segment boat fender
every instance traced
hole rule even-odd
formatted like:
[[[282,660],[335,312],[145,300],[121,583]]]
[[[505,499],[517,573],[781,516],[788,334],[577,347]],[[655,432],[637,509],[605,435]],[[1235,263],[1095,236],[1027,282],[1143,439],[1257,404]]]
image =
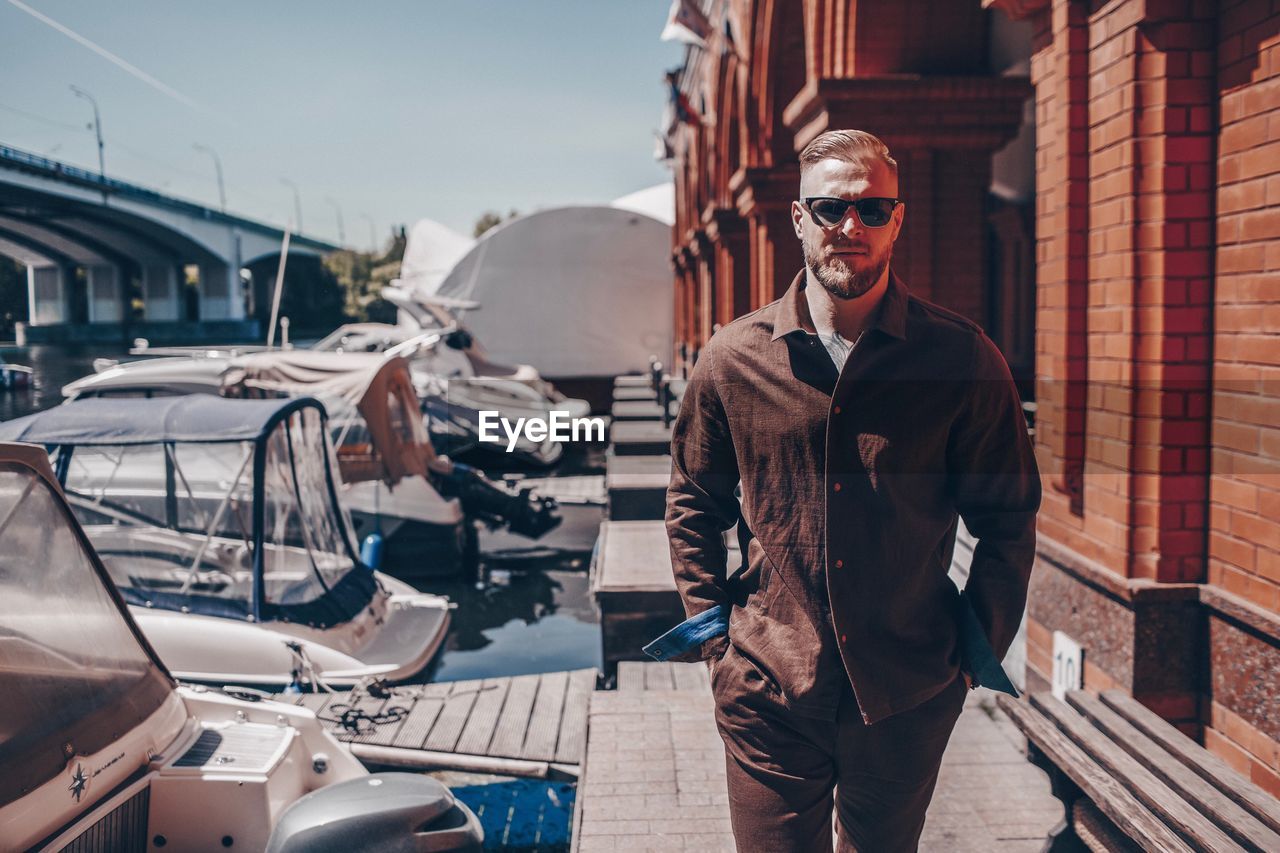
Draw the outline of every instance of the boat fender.
[[[368,535],[362,542],[360,556],[361,561],[370,571],[375,571],[379,568],[383,554],[384,540],[381,534],[375,532]]]

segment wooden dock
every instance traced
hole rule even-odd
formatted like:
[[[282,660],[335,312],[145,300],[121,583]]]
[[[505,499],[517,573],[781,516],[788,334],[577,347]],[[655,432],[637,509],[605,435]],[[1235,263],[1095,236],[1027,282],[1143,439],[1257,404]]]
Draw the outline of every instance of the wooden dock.
[[[649,455],[653,456],[664,455],[670,453],[671,437],[671,429],[659,421],[628,421],[611,424],[609,437],[612,444],[614,454],[618,456]]]
[[[313,710],[329,732],[350,745],[355,755],[365,762],[421,769],[453,769],[537,777],[576,776],[584,756],[588,702],[599,674],[593,669],[393,687],[389,696],[380,697],[358,690],[283,696]]]
[[[648,521],[607,521],[602,525],[599,545],[591,569],[591,590],[601,614],[602,657],[607,674],[618,661],[645,660],[643,646],[683,620],[685,613],[675,586],[665,525],[661,520]]]
[[[616,387],[613,392],[613,399],[615,402],[620,401],[648,401],[652,402],[656,400],[656,393],[651,387],[647,386],[627,387],[628,386]]]
[[[661,421],[664,416],[664,408],[655,400],[636,400],[615,400],[611,410],[611,415],[615,423],[626,422]],[[673,416],[678,407],[672,404],[670,412]]]
[[[611,456],[608,461],[605,481],[608,497],[608,517],[612,520],[659,520],[664,517],[666,492],[671,474],[671,457],[667,455],[657,456]]]

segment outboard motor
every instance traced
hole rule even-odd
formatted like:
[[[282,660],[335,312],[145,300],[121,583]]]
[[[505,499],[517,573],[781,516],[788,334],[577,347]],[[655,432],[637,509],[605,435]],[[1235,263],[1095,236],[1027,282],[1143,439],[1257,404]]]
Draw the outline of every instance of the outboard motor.
[[[284,812],[271,835],[266,849],[267,853],[355,853],[379,851],[390,853],[438,853],[469,853],[482,850],[483,832],[477,818],[466,806],[458,802],[448,788],[433,778],[409,773],[380,773],[323,787],[297,800]]]
[[[447,346],[456,350],[465,351],[473,345],[474,340],[470,333],[464,329],[457,329],[446,336],[444,340]]]
[[[447,497],[457,497],[468,515],[479,518],[492,528],[505,527],[515,533],[536,539],[558,526],[563,521],[557,512],[558,505],[554,498],[537,495],[530,486],[513,490],[488,479],[479,471],[471,466],[454,462],[449,473],[441,474],[441,493]]]

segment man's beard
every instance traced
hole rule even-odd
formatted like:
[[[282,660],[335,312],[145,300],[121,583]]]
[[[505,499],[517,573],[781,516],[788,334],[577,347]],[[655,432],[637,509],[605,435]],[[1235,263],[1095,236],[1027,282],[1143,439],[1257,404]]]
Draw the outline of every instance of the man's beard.
[[[858,298],[872,289],[881,278],[891,259],[892,245],[887,246],[880,255],[872,258],[869,266],[855,270],[833,256],[823,263],[806,241],[802,245],[806,266],[813,276],[829,293],[838,298],[847,300]]]

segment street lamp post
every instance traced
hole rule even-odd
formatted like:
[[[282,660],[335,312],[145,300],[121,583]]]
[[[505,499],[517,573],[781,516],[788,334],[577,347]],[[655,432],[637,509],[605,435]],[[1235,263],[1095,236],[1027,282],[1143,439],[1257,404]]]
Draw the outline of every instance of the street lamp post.
[[[298,185],[292,180],[285,178],[280,178],[281,182],[292,189],[294,199],[295,211],[295,231],[300,234],[303,228],[302,219],[302,210]]]
[[[325,200],[334,207],[336,215],[339,241],[339,244],[345,246],[345,231],[341,206],[336,200],[331,197],[326,197]]]
[[[99,108],[95,99],[86,91],[71,83],[70,90],[78,97],[84,98],[91,103],[94,114],[94,127],[97,141],[100,175],[105,181],[104,149]]]
[[[194,150],[202,151],[209,154],[212,158],[214,162],[219,193],[221,212],[226,214],[226,199],[222,165],[219,157],[215,150],[208,146],[200,143],[193,143]]]

